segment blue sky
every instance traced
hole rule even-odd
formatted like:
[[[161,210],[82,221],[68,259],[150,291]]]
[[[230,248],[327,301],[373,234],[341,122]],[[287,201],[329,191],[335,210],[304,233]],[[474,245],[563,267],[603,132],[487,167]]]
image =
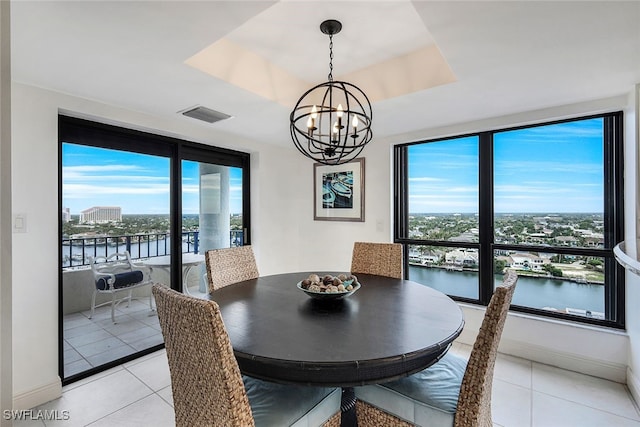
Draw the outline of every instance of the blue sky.
[[[63,144],[63,206],[69,208],[72,215],[77,215],[80,211],[95,206],[121,206],[123,214],[169,214],[169,172],[170,164],[167,158],[71,144]],[[183,165],[183,213],[189,214],[199,213],[199,178],[197,162],[185,161]],[[230,213],[241,213],[242,199],[242,176],[240,168],[230,168]]]
[[[494,137],[494,208],[496,213],[559,213],[580,212],[603,213],[603,124],[601,118],[592,119],[497,133]],[[478,213],[478,140],[475,136],[409,146],[409,213]]]

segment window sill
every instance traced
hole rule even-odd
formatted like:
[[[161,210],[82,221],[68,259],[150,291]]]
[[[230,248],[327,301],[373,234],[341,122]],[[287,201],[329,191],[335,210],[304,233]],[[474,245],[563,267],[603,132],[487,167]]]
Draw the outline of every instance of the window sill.
[[[628,333],[623,329],[600,325],[595,325],[583,323],[576,321],[566,320],[541,316],[533,314],[519,312],[509,311],[509,316],[534,322],[565,327],[569,327],[588,331],[592,331],[600,333],[607,333],[615,335],[627,337]],[[458,305],[465,309],[485,312],[486,307],[469,303],[458,302]]]

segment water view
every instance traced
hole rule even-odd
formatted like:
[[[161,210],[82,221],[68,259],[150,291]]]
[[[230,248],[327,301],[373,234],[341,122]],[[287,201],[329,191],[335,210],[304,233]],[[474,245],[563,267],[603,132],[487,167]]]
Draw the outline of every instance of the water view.
[[[522,213],[495,214],[494,221],[494,243],[512,246],[512,249],[495,250],[493,260],[496,285],[500,283],[504,269],[513,269],[519,273],[519,284],[514,296],[515,305],[604,319],[605,259],[600,256],[556,253],[553,248],[603,249],[604,245],[604,222],[602,214],[588,213],[562,213],[558,214]],[[430,286],[450,295],[478,299],[478,279],[479,255],[476,247],[463,247],[479,242],[478,216],[474,214],[411,214],[409,224],[409,236],[414,239],[456,243],[449,246],[423,245],[409,245],[409,278]],[[523,250],[518,248],[523,245],[541,250]]]
[[[604,286],[596,284],[587,284],[553,278],[535,278],[520,275],[512,304],[536,308],[556,310],[585,316],[587,311],[591,312],[592,317],[604,318]],[[448,271],[444,269],[419,266],[409,266],[409,279],[427,285],[450,295],[474,298],[478,298],[478,274],[474,272],[462,271]],[[502,281],[502,274],[495,274],[496,286]]]

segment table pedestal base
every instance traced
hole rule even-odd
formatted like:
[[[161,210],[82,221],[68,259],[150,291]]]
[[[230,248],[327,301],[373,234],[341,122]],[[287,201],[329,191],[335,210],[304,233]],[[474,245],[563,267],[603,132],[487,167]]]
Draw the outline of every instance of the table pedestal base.
[[[356,406],[356,401],[355,392],[353,387],[342,387],[341,410],[341,427],[357,427]]]

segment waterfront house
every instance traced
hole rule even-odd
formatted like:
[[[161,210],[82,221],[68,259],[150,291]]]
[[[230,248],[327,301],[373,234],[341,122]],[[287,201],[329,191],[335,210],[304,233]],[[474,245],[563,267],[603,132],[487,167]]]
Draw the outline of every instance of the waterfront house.
[[[511,266],[519,270],[529,270],[539,272],[543,270],[543,266],[546,262],[540,257],[535,255],[524,253],[520,253],[516,254],[510,254],[511,261],[510,266]]]
[[[53,2],[0,1],[0,135],[0,241],[0,407],[27,409],[60,396],[59,357],[59,218],[62,208],[58,199],[58,116],[62,114],[250,153],[252,242],[262,274],[331,268],[349,270],[353,241],[392,241],[394,229],[392,147],[396,144],[615,111],[623,111],[625,240],[636,242],[638,196],[637,160],[640,92],[640,3],[616,1],[570,2],[373,2],[365,7],[359,2]],[[345,10],[357,18],[345,23],[345,37],[335,37],[335,71],[367,87],[374,104],[374,139],[361,154],[366,160],[365,220],[361,222],[314,221],[313,212],[313,162],[302,156],[291,144],[288,126],[291,101],[301,94],[298,89],[325,78],[327,67],[326,41],[321,34],[310,48],[304,44],[317,35],[318,16],[338,17]],[[510,315],[500,349],[509,354],[627,384],[636,401],[640,402],[640,313],[634,309],[640,297],[640,277],[626,273],[624,329],[602,328],[526,315]],[[206,73],[185,64],[192,56],[219,40],[225,40],[226,57]],[[180,112],[199,104],[230,114],[234,118],[212,125],[183,116]],[[466,321],[462,342],[472,343],[484,312],[483,307],[463,304]],[[386,71],[365,68],[384,62]],[[348,32],[359,23],[371,24]]]

